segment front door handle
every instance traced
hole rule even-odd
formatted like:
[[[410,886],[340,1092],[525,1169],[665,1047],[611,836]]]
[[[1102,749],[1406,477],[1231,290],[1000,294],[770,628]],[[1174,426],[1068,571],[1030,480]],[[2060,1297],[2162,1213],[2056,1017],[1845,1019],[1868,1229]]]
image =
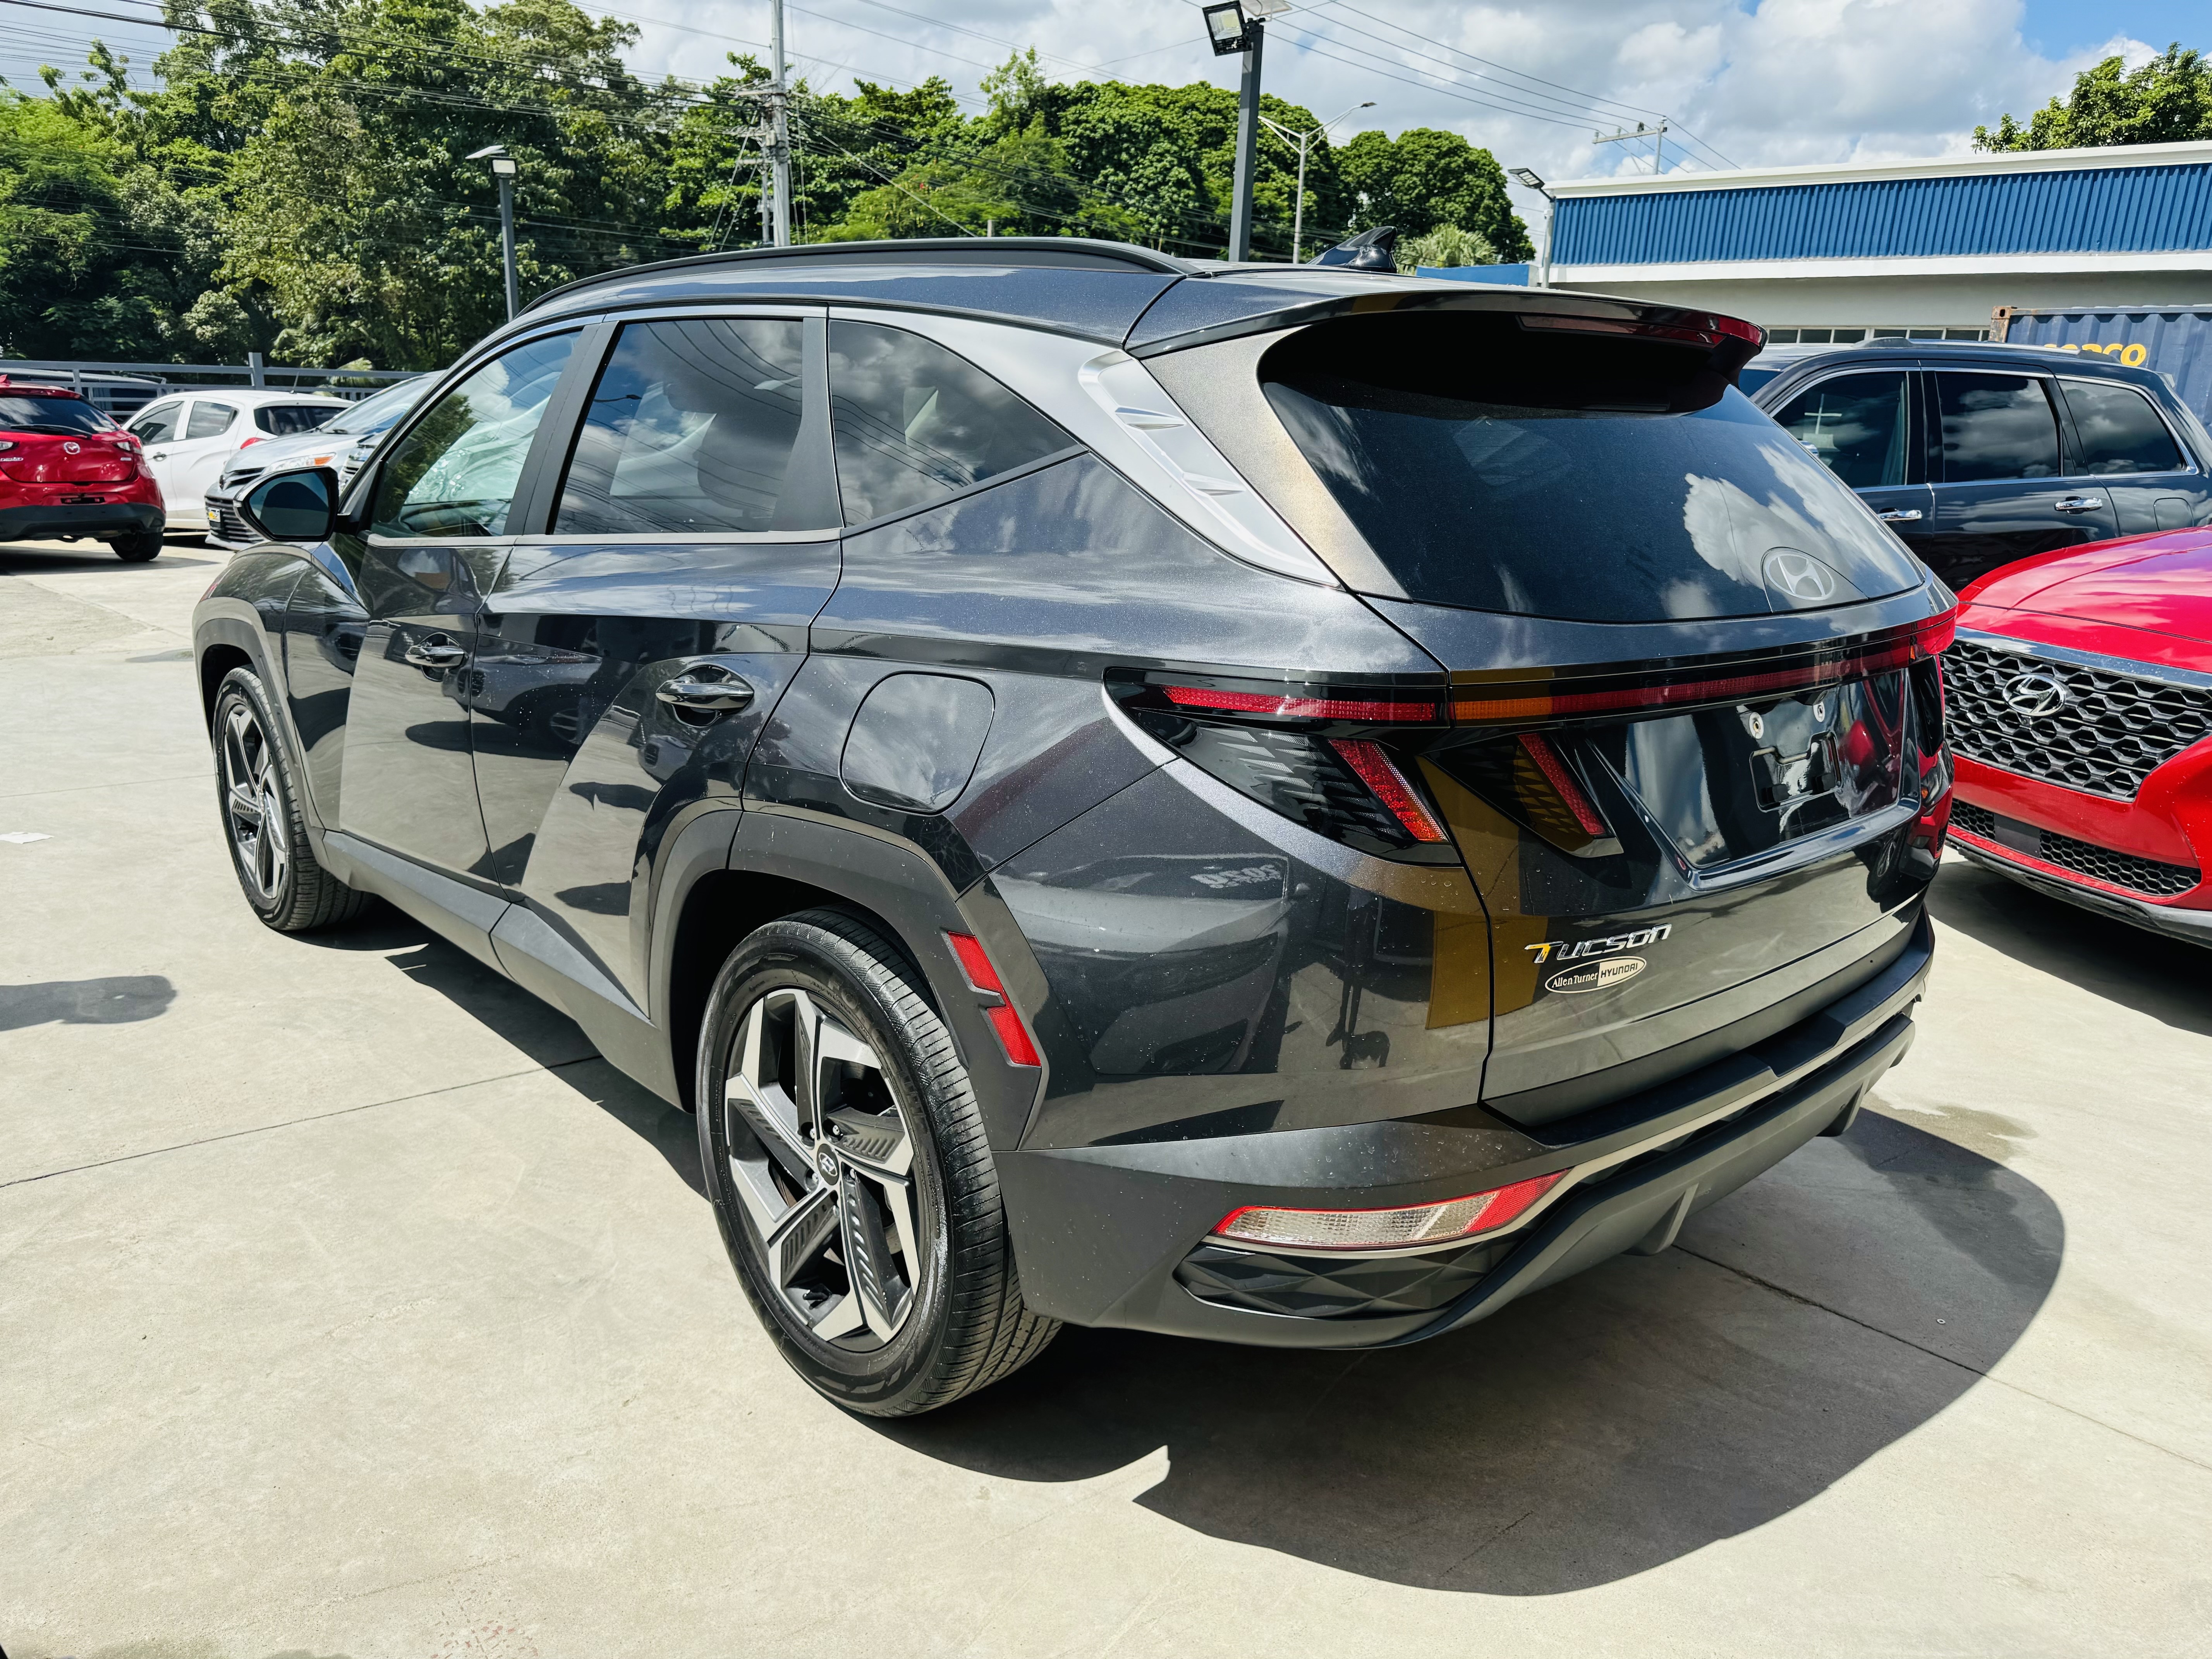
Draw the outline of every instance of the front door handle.
[[[403,653],[404,660],[413,665],[427,670],[441,671],[458,665],[467,658],[467,647],[453,642],[441,634],[435,634],[407,647]]]
[[[728,671],[710,664],[699,666],[685,676],[663,684],[655,693],[659,700],[681,713],[712,718],[747,708],[756,695],[749,683]]]
[[[2103,499],[2096,496],[2077,495],[2062,498],[2054,503],[2055,510],[2061,513],[2075,514],[2100,510],[2106,504]]]
[[[1881,512],[1878,515],[1882,521],[1890,523],[1918,521],[1924,516],[1919,509],[1894,509]]]

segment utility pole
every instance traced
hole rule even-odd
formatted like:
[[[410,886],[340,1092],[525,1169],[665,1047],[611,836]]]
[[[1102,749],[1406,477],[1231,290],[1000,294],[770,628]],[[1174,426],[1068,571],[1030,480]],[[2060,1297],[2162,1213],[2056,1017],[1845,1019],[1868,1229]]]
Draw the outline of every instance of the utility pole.
[[[790,159],[783,0],[771,0],[773,82],[769,92],[770,116],[769,167],[773,204],[771,238],[774,246],[785,248],[791,245],[791,210]]]
[[[1296,144],[1298,158],[1294,217],[1292,264],[1303,263],[1302,243],[1303,210],[1305,193],[1304,182],[1310,143],[1316,137],[1324,137],[1332,126],[1356,110],[1374,106],[1374,100],[1365,100],[1312,130],[1295,134],[1262,113],[1258,119],[1284,142]]]
[[[1605,143],[1650,138],[1655,143],[1654,176],[1663,172],[1663,136],[1668,129],[1668,122],[1662,118],[1655,130],[1640,121],[1633,131],[1622,128],[1609,135],[1593,133],[1593,143]]]
[[[1546,201],[1542,251],[1536,286],[1547,289],[1550,288],[1556,205],[1556,201],[1545,180],[1530,168],[1516,167],[1510,170],[1510,176],[1525,187],[1537,191]]]

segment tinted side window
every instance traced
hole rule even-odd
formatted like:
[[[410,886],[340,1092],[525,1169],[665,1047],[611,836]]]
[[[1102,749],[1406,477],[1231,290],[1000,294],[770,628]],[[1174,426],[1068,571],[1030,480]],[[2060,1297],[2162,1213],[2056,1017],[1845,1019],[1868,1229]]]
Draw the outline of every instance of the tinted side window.
[[[319,428],[340,411],[319,405],[263,405],[253,411],[254,424],[263,432],[273,435],[291,435]]]
[[[2080,471],[2096,476],[2179,471],[2185,465],[2171,434],[2148,399],[2133,387],[2112,383],[2069,380],[2063,383],[2063,394],[2072,415],[2081,452]]]
[[[777,522],[799,428],[804,401],[802,323],[793,319],[670,320],[625,325],[593,391],[565,481],[554,531],[568,534],[681,533],[817,527]]]
[[[1907,430],[1906,376],[1901,372],[1847,375],[1826,380],[1802,393],[1777,414],[1777,421],[1805,448],[1844,483],[1857,489],[1904,484]]]
[[[1936,374],[1943,483],[2053,477],[2060,471],[2057,428],[2043,380],[2032,377],[1985,374],[1942,373]]]
[[[830,379],[836,469],[847,523],[857,524],[913,507],[1070,446],[1069,435],[1001,385],[942,346],[912,333],[873,325],[839,320],[830,324]]]
[[[143,443],[150,446],[167,441],[174,436],[179,415],[183,406],[180,403],[169,403],[158,405],[141,415],[130,427],[130,431]]]
[[[396,446],[378,482],[372,532],[392,537],[489,537],[503,535],[516,484],[548,400],[573,349],[575,336],[572,332],[530,342],[485,364],[443,396]]]
[[[234,421],[237,410],[231,406],[202,401],[193,404],[184,437],[188,441],[216,437],[225,433]]]

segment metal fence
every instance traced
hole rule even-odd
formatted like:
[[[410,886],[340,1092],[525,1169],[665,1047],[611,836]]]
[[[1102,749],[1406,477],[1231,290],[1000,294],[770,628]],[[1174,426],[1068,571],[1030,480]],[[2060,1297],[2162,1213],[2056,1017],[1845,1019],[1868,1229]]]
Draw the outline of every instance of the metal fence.
[[[236,386],[300,389],[350,400],[362,399],[391,383],[417,378],[416,372],[265,364],[259,354],[250,354],[241,364],[204,364],[79,361],[0,360],[0,376],[70,386],[113,416],[134,412],[160,396],[198,387]]]

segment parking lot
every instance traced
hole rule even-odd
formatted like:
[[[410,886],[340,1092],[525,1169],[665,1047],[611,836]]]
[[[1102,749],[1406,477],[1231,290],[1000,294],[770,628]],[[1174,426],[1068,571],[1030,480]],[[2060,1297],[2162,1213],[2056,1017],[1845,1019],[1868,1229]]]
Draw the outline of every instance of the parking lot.
[[[1615,1261],[1449,1339],[1367,1356],[1237,1349],[1070,1329],[1027,1371],[942,1413],[895,1425],[848,1417],[811,1393],[771,1351],[734,1280],[700,1188],[691,1121],[599,1061],[574,1026],[392,911],[350,933],[288,939],[263,930],[240,900],[221,840],[189,656],[189,613],[221,556],[178,544],[154,565],[126,568],[97,545],[0,547],[0,1646],[10,1659],[250,1659],[419,1655],[1644,1654],[2181,1655],[2212,1652],[2212,956],[2075,912],[1952,860],[1934,891],[1941,949],[1917,1047],[1842,1140],[1821,1140],[1691,1223],[1673,1251]]]

